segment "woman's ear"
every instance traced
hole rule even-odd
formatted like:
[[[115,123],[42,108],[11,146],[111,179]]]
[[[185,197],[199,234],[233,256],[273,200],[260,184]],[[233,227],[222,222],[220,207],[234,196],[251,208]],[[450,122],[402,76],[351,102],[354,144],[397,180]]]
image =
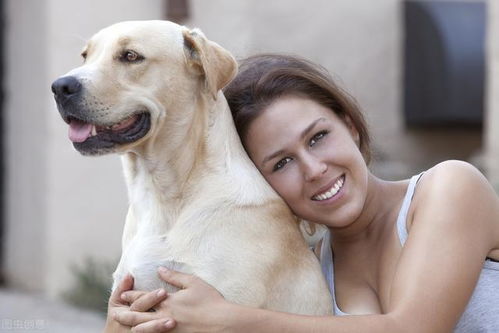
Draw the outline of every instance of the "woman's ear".
[[[360,135],[351,118],[347,115],[344,116],[344,121],[352,137],[356,143],[359,148],[360,146]]]

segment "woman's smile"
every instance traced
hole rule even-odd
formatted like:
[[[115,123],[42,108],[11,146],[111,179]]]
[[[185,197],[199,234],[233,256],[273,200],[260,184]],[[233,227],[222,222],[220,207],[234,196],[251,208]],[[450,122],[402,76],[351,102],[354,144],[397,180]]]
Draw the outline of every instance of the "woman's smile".
[[[330,203],[337,200],[342,196],[343,192],[342,190],[345,183],[345,174],[341,175],[327,185],[319,190],[317,193],[313,195],[311,199],[318,202],[323,203]]]

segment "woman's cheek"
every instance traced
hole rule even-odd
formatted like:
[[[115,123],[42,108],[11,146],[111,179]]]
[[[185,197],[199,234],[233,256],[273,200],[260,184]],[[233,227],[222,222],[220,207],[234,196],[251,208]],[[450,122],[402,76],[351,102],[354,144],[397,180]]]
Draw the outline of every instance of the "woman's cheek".
[[[286,166],[286,169],[275,172],[272,175],[268,180],[270,184],[279,195],[288,203],[296,194],[299,190],[300,184],[297,169],[293,166]]]

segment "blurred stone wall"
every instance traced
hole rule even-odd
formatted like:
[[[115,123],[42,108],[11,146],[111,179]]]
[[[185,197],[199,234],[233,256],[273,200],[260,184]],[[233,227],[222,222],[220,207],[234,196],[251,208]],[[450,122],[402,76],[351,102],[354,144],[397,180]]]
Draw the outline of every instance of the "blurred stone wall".
[[[230,50],[239,58],[258,52],[281,52],[301,55],[321,64],[331,72],[339,84],[357,99],[368,120],[373,137],[374,159],[371,166],[376,175],[389,179],[398,179],[411,176],[445,159],[473,160],[480,151],[482,144],[482,131],[478,129],[441,128],[437,129],[408,129],[404,126],[402,105],[403,83],[403,0],[397,0],[322,0],[296,1],[283,0],[263,1],[241,0],[237,1],[225,0],[192,0],[191,18],[184,23],[190,26],[200,27],[208,36]]]
[[[126,0],[101,1],[97,0],[74,1],[60,0],[7,0],[6,5],[6,76],[5,85],[6,103],[4,107],[5,116],[6,164],[6,215],[4,254],[6,278],[9,285],[31,290],[42,290],[54,296],[71,286],[73,279],[70,266],[81,264],[88,256],[105,261],[118,261],[121,251],[121,234],[127,208],[127,198],[118,155],[95,158],[83,157],[74,150],[67,136],[68,127],[61,119],[56,109],[50,89],[52,81],[82,63],[80,53],[87,39],[100,29],[118,21],[134,19],[163,19],[163,0],[149,0],[145,2]]]

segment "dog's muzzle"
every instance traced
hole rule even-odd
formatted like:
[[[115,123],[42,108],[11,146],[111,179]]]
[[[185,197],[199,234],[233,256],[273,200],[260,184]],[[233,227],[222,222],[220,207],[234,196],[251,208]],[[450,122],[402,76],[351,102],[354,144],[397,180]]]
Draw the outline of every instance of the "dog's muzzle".
[[[117,146],[132,143],[140,139],[146,135],[151,127],[150,113],[146,109],[138,110],[124,116],[120,121],[112,123],[104,123],[98,120],[101,115],[98,109],[94,109],[90,110],[84,100],[84,88],[82,83],[76,78],[72,76],[66,76],[60,78],[53,82],[52,88],[59,112],[66,123],[69,124],[69,137],[76,149],[81,153],[85,155],[94,155],[112,152]]]

